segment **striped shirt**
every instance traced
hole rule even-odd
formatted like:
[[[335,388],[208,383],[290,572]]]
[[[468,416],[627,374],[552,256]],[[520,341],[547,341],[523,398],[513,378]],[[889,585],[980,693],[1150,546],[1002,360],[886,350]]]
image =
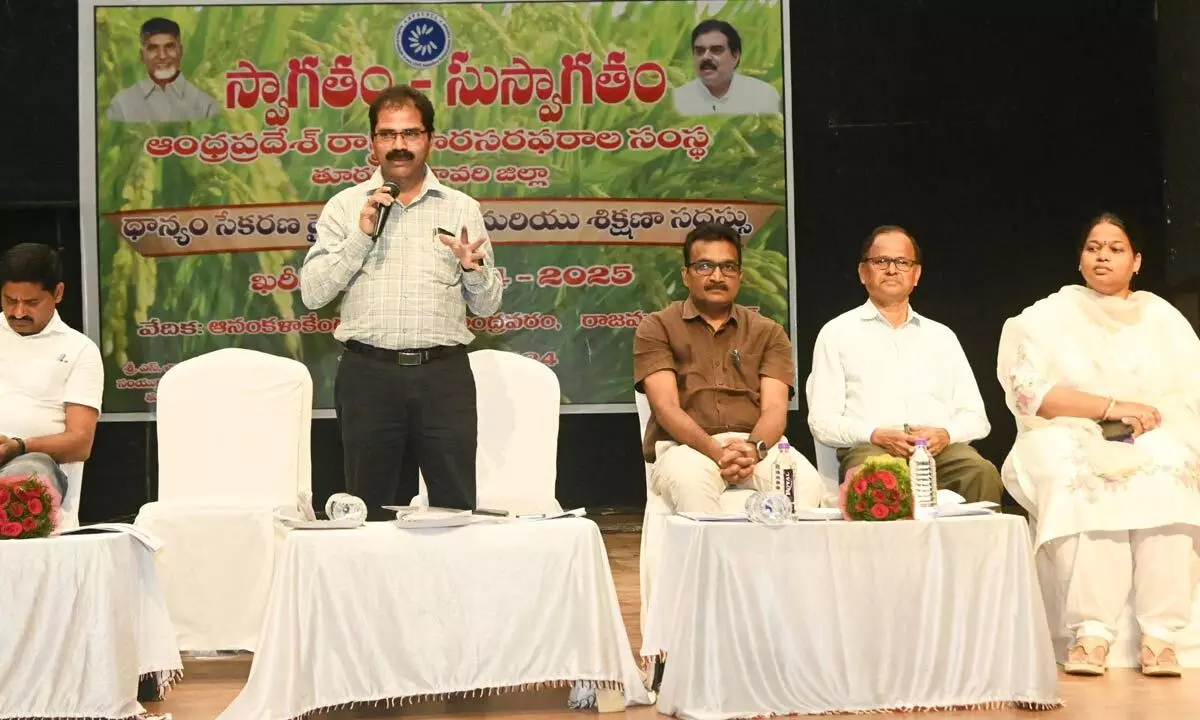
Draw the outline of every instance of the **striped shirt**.
[[[377,244],[358,227],[359,215],[367,200],[384,182],[378,169],[369,181],[341,191],[326,203],[317,222],[317,241],[307,254],[300,272],[302,301],[310,310],[323,307],[344,291],[339,325],[333,336],[343,343],[351,339],[385,349],[408,349],[470,344],[475,337],[466,326],[466,309],[478,316],[494,315],[500,308],[503,286],[494,262],[491,244],[485,241],[483,266],[471,272],[464,271],[452,251],[438,239],[438,227],[450,231],[457,237],[465,225],[470,243],[487,237],[479,202],[459,191],[446,187],[427,169],[422,192],[407,206],[395,202]]]

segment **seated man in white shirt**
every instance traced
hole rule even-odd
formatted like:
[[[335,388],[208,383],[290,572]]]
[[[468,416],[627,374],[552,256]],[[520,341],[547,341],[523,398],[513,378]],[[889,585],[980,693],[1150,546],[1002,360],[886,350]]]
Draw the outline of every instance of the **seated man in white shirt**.
[[[968,501],[1001,501],[1001,479],[994,465],[980,456],[968,443],[984,437],[991,431],[979,391],[966,357],[956,337],[948,327],[914,312],[908,300],[921,275],[921,255],[916,241],[904,228],[886,226],[875,229],[864,245],[857,272],[870,297],[866,303],[831,320],[820,330],[814,349],[808,426],[817,442],[837,449],[842,481],[847,471],[873,455],[888,454],[905,459],[911,455],[919,438],[924,438],[935,459],[938,487],[956,491]]]
[[[26,243],[13,247],[0,258],[0,302],[5,320],[0,325],[0,477],[36,473],[55,487],[64,499],[67,492],[67,471],[61,466],[84,462],[90,455],[100,409],[103,389],[103,369],[99,349],[88,337],[66,325],[55,310],[63,295],[62,265],[56,250],[44,245]],[[63,506],[63,525],[76,525],[77,508]]]
[[[741,57],[742,45],[740,35],[734,27],[724,20],[708,19],[698,24],[691,33],[693,60],[697,78],[673,90],[673,101],[676,112],[684,116],[721,114],[734,115],[779,113],[781,109],[779,92],[768,83],[737,72]]]

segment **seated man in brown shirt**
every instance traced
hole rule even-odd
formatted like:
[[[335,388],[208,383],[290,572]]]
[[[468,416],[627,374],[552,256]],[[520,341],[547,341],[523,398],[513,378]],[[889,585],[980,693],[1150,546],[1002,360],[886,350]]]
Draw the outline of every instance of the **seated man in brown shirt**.
[[[651,486],[679,512],[719,512],[719,495],[730,485],[766,490],[772,487],[771,470],[786,423],[788,398],[794,390],[792,345],[781,325],[734,302],[740,286],[742,249],[739,233],[724,225],[706,222],[693,229],[684,240],[682,277],[690,296],[646,317],[637,328],[634,344],[635,389],[646,394],[652,410],[642,448],[646,461],[654,464]],[[795,494],[797,506],[812,507],[820,503],[823,487],[818,473],[802,455],[791,449],[796,465]]]

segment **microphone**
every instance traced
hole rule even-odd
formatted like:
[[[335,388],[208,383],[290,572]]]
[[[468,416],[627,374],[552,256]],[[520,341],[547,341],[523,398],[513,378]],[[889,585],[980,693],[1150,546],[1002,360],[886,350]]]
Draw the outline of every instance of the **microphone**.
[[[383,229],[391,209],[392,205],[383,206],[378,217],[375,229],[371,237],[372,242],[376,242],[381,235]],[[401,188],[395,183],[390,181],[385,183],[379,188],[386,191],[393,199],[397,197]]]

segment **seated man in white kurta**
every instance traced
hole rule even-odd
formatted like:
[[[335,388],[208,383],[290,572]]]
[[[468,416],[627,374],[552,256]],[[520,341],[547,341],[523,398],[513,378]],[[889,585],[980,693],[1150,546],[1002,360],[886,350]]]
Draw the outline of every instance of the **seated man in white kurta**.
[[[0,257],[0,300],[5,320],[0,326],[0,477],[35,473],[54,486],[62,498],[67,494],[67,474],[62,465],[84,462],[90,455],[103,394],[103,369],[98,348],[88,337],[66,325],[55,310],[63,295],[62,264],[55,250],[43,244],[21,243]],[[64,508],[63,525],[75,525],[77,508]]]
[[[885,226],[875,229],[863,245],[858,274],[870,297],[867,303],[828,322],[819,333],[814,347],[809,423],[814,439],[837,450],[841,477],[870,456],[887,454],[907,460],[919,439],[924,439],[935,459],[938,485],[956,492],[967,501],[1001,501],[1001,483],[997,469],[968,444],[987,435],[991,428],[969,363],[953,330],[913,311],[908,300],[921,275],[921,256],[914,238],[901,227]]]
[[[1018,424],[1018,437],[1004,468],[1004,485],[1037,522],[1036,547],[1047,546],[1064,596],[1064,623],[1075,638],[1064,671],[1082,675],[1103,675],[1117,623],[1132,584],[1136,619],[1142,635],[1140,661],[1144,675],[1176,676],[1181,673],[1174,647],[1175,635],[1190,623],[1196,578],[1192,574],[1200,523],[1200,340],[1187,320],[1165,300],[1146,291],[1131,292],[1130,283],[1142,260],[1119,218],[1105,214],[1091,224],[1081,247],[1079,269],[1087,286],[1070,285],[1032,305],[1004,325],[997,371]]]

